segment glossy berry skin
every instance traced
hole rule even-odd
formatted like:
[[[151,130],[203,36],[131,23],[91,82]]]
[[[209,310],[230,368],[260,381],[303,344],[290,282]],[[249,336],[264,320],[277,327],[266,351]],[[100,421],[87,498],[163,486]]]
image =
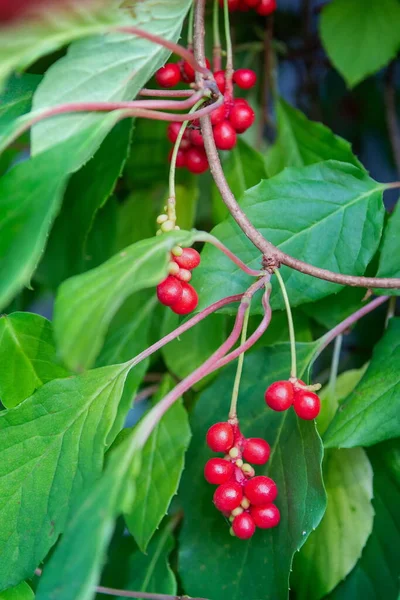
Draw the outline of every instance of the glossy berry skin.
[[[223,459],[219,458],[211,458],[206,464],[204,470],[204,475],[207,482],[211,484],[219,485],[228,481],[232,476],[234,472],[234,467],[233,463]]]
[[[205,172],[208,168],[208,161],[204,149],[197,147],[191,147],[186,153],[186,165],[189,171],[196,174],[200,174]]]
[[[237,138],[236,133],[229,121],[225,120],[214,126],[213,132],[215,143],[218,149],[223,150],[229,150],[233,148],[236,144]]]
[[[245,0],[246,3],[249,8],[256,8],[257,6],[260,2],[260,0]]]
[[[177,122],[173,122],[168,125],[167,132],[167,136],[170,142],[174,144],[176,141],[182,124]],[[182,149],[186,149],[190,147],[189,132],[186,130],[184,133],[179,147]]]
[[[215,491],[213,501],[217,509],[222,512],[230,512],[239,506],[242,500],[243,496],[242,488],[240,484],[235,481],[230,481],[220,485]]]
[[[216,452],[222,452],[226,453],[232,448],[234,441],[234,434],[232,426],[226,422],[221,422],[215,424],[210,427],[206,435],[206,442],[210,449]]]
[[[239,88],[244,89],[249,89],[253,87],[256,83],[257,79],[257,75],[253,70],[249,69],[239,69],[234,72],[233,77],[233,81]]]
[[[174,256],[174,260],[182,269],[192,270],[199,266],[201,259],[200,254],[193,248],[183,248],[182,254],[179,256]]]
[[[188,283],[191,280],[192,274],[190,270],[180,268],[178,272],[174,275],[179,281]]]
[[[160,283],[157,287],[157,296],[160,302],[166,306],[170,306],[175,303],[182,299],[183,291],[181,283],[173,276],[170,275]]]
[[[294,394],[294,389],[292,383],[288,381],[277,381],[272,384],[265,392],[265,401],[269,407],[276,411],[282,411],[286,410],[293,404]]]
[[[226,85],[225,73],[226,72],[222,70],[214,73],[214,77],[218,87],[221,93],[224,94]]]
[[[186,166],[186,151],[181,148],[179,148],[177,153],[176,162],[176,167],[178,168],[182,168]],[[168,158],[169,162],[171,162],[173,152],[173,148],[169,153]]]
[[[237,537],[240,539],[248,539],[252,537],[255,531],[256,527],[255,523],[253,519],[249,513],[243,512],[243,513],[235,517],[232,523],[232,528],[235,535]]]
[[[155,77],[157,82],[160,87],[166,88],[170,88],[175,86],[181,81],[181,77],[180,70],[178,65],[174,63],[167,63],[165,66],[160,68],[156,73]]]
[[[196,291],[190,284],[185,282],[181,282],[182,290],[182,297],[178,301],[174,303],[170,306],[173,312],[180,315],[184,315],[188,314],[194,310],[197,306],[198,302],[198,296]]]
[[[239,8],[240,2],[240,0],[228,0],[228,9],[230,12],[234,12],[235,11]],[[224,0],[219,0],[219,3],[222,8],[224,7]]]
[[[265,529],[274,527],[278,525],[280,521],[280,513],[278,508],[273,504],[268,504],[260,506],[252,506],[250,509],[250,514],[254,520],[255,524],[258,528]]]
[[[190,141],[194,146],[203,147],[204,147],[204,140],[202,135],[200,131],[196,129],[194,129],[190,131]]]
[[[277,3],[276,0],[260,0],[259,4],[256,7],[256,11],[259,15],[264,16],[268,16],[274,12],[275,12],[277,7]]]
[[[249,438],[246,442],[242,455],[245,461],[256,465],[261,465],[265,464],[268,460],[270,455],[270,447],[268,443],[264,440],[260,438]]]
[[[212,113],[211,111],[210,117],[212,125],[214,126],[221,122],[225,120],[227,111],[225,104],[224,104],[216,108]]]
[[[247,481],[244,487],[244,494],[251,504],[257,506],[264,505],[273,502],[277,495],[277,487],[275,482],[271,479],[265,476],[256,476]]]
[[[187,82],[192,83],[195,81],[195,71],[191,65],[187,62],[185,61],[183,64],[182,69],[183,67],[184,78],[185,78]],[[210,68],[210,63],[208,59],[206,59],[206,62],[207,68]]]
[[[254,122],[255,114],[251,107],[247,104],[241,103],[235,103],[231,111],[229,116],[229,120],[231,124],[237,133],[242,133],[246,131]]]
[[[301,419],[307,420],[311,420],[315,419],[318,415],[320,411],[320,400],[317,394],[311,391],[305,390],[298,390],[295,394],[294,399],[293,406],[296,413]]]

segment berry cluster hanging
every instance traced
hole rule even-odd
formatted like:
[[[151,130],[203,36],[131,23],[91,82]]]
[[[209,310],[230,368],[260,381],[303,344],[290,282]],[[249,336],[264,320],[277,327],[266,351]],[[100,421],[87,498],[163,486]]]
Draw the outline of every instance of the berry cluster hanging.
[[[212,458],[205,464],[204,475],[208,483],[218,486],[214,493],[213,501],[216,507],[231,523],[231,534],[241,539],[248,539],[252,537],[257,527],[263,529],[274,527],[280,522],[280,511],[274,503],[278,491],[276,484],[271,478],[264,476],[256,476],[254,469],[250,463],[257,465],[263,465],[268,461],[270,454],[270,446],[266,441],[260,438],[244,438],[237,423],[233,425],[229,422],[223,422],[212,425],[208,431],[206,438],[207,444],[212,451],[226,454],[223,458]]]
[[[177,246],[172,249],[171,256],[171,261],[169,265],[169,274],[157,287],[157,296],[159,301],[164,305],[170,307],[173,312],[180,315],[185,315],[191,312],[197,307],[198,301],[198,296],[196,290],[189,283],[192,276],[192,272],[200,263],[200,254],[193,248],[182,248]]]
[[[279,412],[287,410],[292,406],[298,417],[305,420],[312,420],[316,418],[320,411],[320,398],[309,388],[314,386],[307,386],[302,380],[295,380],[294,382],[290,381],[279,381],[275,382],[269,386],[265,393],[265,400],[267,405],[272,409]]]

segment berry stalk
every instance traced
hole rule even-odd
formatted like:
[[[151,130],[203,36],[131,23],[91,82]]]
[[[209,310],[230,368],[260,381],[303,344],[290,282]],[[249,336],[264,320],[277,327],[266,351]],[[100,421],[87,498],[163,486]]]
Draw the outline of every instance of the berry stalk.
[[[238,359],[238,363],[233,387],[229,415],[229,421],[237,423],[237,406],[239,390],[244,360],[244,353],[241,353]],[[243,345],[246,340],[247,334],[248,323],[250,314],[251,305],[250,303],[245,313],[242,329],[240,344]]]
[[[221,63],[221,53],[222,49],[219,28],[219,4],[218,0],[214,0],[213,9],[213,69],[214,73],[220,71],[222,66]]]
[[[233,54],[230,27],[229,11],[228,0],[224,0],[224,25],[226,45],[226,61],[225,74],[226,86],[225,97],[228,102],[232,102],[233,94],[233,86],[232,82],[233,74]]]
[[[274,269],[274,273],[279,283],[284,301],[286,309],[288,322],[290,343],[291,351],[291,365],[290,378],[296,380],[297,380],[296,348],[295,335],[293,319],[290,304],[289,298],[287,292],[283,279],[278,269]]]

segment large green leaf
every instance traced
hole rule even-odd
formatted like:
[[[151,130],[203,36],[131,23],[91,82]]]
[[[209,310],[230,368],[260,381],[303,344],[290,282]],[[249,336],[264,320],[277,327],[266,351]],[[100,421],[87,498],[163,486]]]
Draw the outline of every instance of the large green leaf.
[[[399,591],[400,537],[400,516],[398,508],[400,504],[400,447],[399,440],[386,442],[368,450],[368,455],[374,471],[374,501],[375,517],[372,533],[364,549],[361,559],[348,577],[328,596],[329,600],[354,600],[360,598],[364,600],[397,600]]]
[[[235,365],[228,367],[200,397],[192,416],[193,439],[188,454],[181,492],[184,514],[184,523],[180,539],[180,572],[185,590],[189,595],[211,598],[242,598],[270,600],[287,599],[289,573],[294,552],[303,545],[311,531],[316,528],[325,510],[325,496],[321,474],[322,447],[313,422],[300,421],[293,411],[278,413],[266,408],[263,396],[267,386],[276,380],[287,378],[290,360],[289,344],[279,344],[264,350],[257,351],[245,357],[239,397],[239,416],[244,435],[265,438],[271,445],[271,457],[266,467],[257,469],[257,473],[267,472],[278,484],[277,504],[281,512],[281,522],[274,530],[259,530],[249,542],[229,536],[229,526],[212,504],[213,489],[202,477],[205,462],[211,455],[205,444],[205,435],[209,425],[227,418],[235,370]],[[315,344],[297,344],[300,372],[303,372],[315,348]]]
[[[372,530],[374,514],[371,502],[373,492],[372,488],[373,472],[366,453],[360,448],[339,450],[335,449],[328,450],[324,458],[323,469],[323,476],[327,497],[327,509],[318,528],[312,533],[294,561],[293,583],[298,600],[318,600],[330,592],[353,568],[358,560]]]
[[[33,94],[41,79],[41,75],[25,74],[22,76],[13,76],[8,80],[5,88],[0,95],[0,129],[4,127],[17,118],[30,110]]]
[[[175,575],[170,566],[168,561],[170,553],[174,548],[174,539],[171,534],[171,529],[170,524],[168,524],[156,533],[150,542],[145,555],[138,550],[132,554],[129,560],[129,569],[127,589],[139,592],[176,595],[177,590],[177,585]]]
[[[371,362],[364,376],[348,399],[342,404],[324,437],[324,443],[326,447],[344,447],[367,446],[392,438],[400,436],[400,376],[398,366],[400,358],[400,319],[391,319],[387,331],[375,348]]]
[[[25,582],[21,582],[20,584],[15,587],[6,590],[0,593],[0,600],[34,600],[35,596],[32,590],[29,585]]]
[[[302,260],[336,272],[358,275],[362,275],[377,250],[382,229],[384,213],[382,198],[383,185],[375,182],[362,170],[351,165],[334,161],[329,161],[301,168],[290,168],[247,191],[242,199],[241,206],[251,221],[264,236],[280,249]],[[193,281],[199,292],[200,300],[198,310],[228,294],[243,292],[250,283],[250,278],[241,271],[217,249],[206,246],[202,254],[202,263],[194,274]],[[305,275],[283,266],[282,272],[292,306],[317,300],[338,290],[340,286]],[[211,232],[253,268],[260,268],[261,258],[260,253],[240,230],[234,219],[230,217]],[[279,288],[275,284],[271,302],[273,308],[284,308]]]
[[[398,26],[400,19],[400,6],[397,0],[369,0],[367,10],[364,0],[335,0],[325,6],[321,14],[320,28],[323,45],[331,61],[344,78],[349,86],[354,86],[368,76],[376,72],[386,65],[396,54],[400,46],[400,32]]]
[[[29,285],[31,276],[36,267],[44,248],[50,227],[59,209],[63,192],[65,188],[68,175],[79,167],[79,163],[82,159],[87,160],[98,146],[105,135],[118,120],[118,114],[109,114],[98,126],[82,132],[48,151],[15,166],[0,179],[0,212],[2,216],[0,227],[0,306],[4,307],[24,285]]]
[[[166,276],[169,257],[169,252],[175,244],[190,246],[196,239],[196,232],[175,231],[161,236],[137,242],[124,250],[99,267],[81,275],[71,278],[61,285],[56,301],[54,319],[55,336],[62,357],[72,370],[82,370],[92,365],[103,343],[106,332],[111,320],[126,298],[133,293],[146,288],[154,287]]]
[[[127,34],[111,34],[106,36],[98,36],[76,42],[71,45],[66,55],[56,62],[47,72],[34,97],[33,107],[35,110],[67,102],[131,100],[139,91],[168,56],[168,50],[145,39]],[[167,3],[161,0],[156,0],[149,2],[136,2],[128,24],[140,27],[169,40],[177,41],[179,37],[184,19],[192,0],[171,0]],[[33,152],[38,153],[69,137],[88,125],[103,120],[105,115],[86,114],[57,117],[39,124],[33,128],[32,137]]]
[[[167,511],[172,498],[177,490],[184,465],[184,457],[191,437],[186,410],[181,404],[175,403],[160,421],[147,441],[142,451],[142,463],[140,473],[137,478],[137,491],[132,505],[126,513],[125,518],[129,529],[140,548],[144,552],[151,538]],[[164,397],[173,386],[173,379],[165,378],[155,398],[156,402]]]
[[[31,395],[37,389],[50,380],[66,377],[70,374],[59,364],[56,355],[51,324],[48,320],[38,315],[30,313],[17,312],[8,316],[4,315],[0,317],[0,362],[3,367],[0,374],[0,399],[3,405],[8,408],[12,408]]]
[[[362,166],[351,150],[351,145],[344,139],[333,134],[331,130],[321,123],[311,121],[300,111],[292,107],[281,98],[276,105],[278,129],[278,138],[266,156],[266,166],[268,174],[271,177],[289,166],[298,167],[314,164],[326,160],[332,159],[350,163],[358,167]]]
[[[382,277],[400,277],[400,268],[398,259],[400,252],[400,238],[399,234],[400,228],[400,203],[398,202],[395,207],[394,211],[389,220],[384,231],[383,240],[379,262],[379,266],[377,276]],[[399,295],[400,291],[398,290],[379,290],[382,294]]]
[[[48,241],[45,255],[40,266],[40,271],[45,274],[46,282],[55,288],[64,280],[85,270],[87,250],[87,239],[98,211],[105,203],[111,194],[122,171],[130,145],[131,125],[130,121],[124,121],[116,126],[108,135],[93,158],[70,179],[65,194],[62,208],[55,222]]]
[[[94,370],[79,376],[50,382],[43,386],[32,396],[15,408],[0,413],[0,590],[16,584],[26,577],[30,576],[55,542],[63,529],[73,501],[82,490],[93,483],[101,472],[107,437],[114,421],[128,368],[126,364]]]
[[[2,29],[0,39],[0,87],[11,72],[23,69],[27,67],[43,55],[50,53],[75,39],[101,33],[107,31],[111,26],[123,22],[123,13],[116,10],[121,1],[117,0],[106,1],[97,0],[93,2],[72,2],[62,11],[58,6],[55,14],[47,8],[38,20],[23,21],[12,27]]]
[[[140,469],[140,452],[141,444],[134,430],[112,453],[104,472],[86,495],[81,496],[80,502],[76,504],[63,536],[42,575],[36,595],[36,600],[91,600],[96,594],[95,587],[98,582],[105,557],[106,549],[112,535],[116,518],[131,502],[137,490],[135,481]]]

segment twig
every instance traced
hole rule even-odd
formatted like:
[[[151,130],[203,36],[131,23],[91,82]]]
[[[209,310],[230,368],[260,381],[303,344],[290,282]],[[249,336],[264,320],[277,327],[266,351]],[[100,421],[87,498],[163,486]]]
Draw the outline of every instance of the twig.
[[[211,123],[209,118],[201,118],[201,127],[203,134],[205,149],[209,163],[211,173],[223,200],[232,216],[245,234],[251,241],[265,256],[265,261],[269,268],[277,268],[283,264],[305,274],[342,285],[371,288],[376,287],[389,289],[400,288],[400,278],[394,278],[360,277],[336,273],[311,265],[284,253],[263,237],[250,221],[237,202],[226,180],[221,164],[213,136]],[[197,0],[195,15],[194,53],[200,64],[205,64],[204,41],[204,20],[205,0]],[[383,188],[389,188],[386,184]]]
[[[150,96],[157,97],[187,97],[193,95],[195,92],[195,90],[174,90],[156,89],[142,88],[139,92],[139,96],[152,97]]]
[[[159,388],[159,384],[154,384],[146,387],[140,391],[134,396],[133,401],[135,404],[144,401],[155,393],[156,393]]]
[[[388,132],[391,144],[394,160],[396,167],[397,173],[400,174],[400,129],[397,117],[396,110],[395,76],[395,62],[392,62],[389,66],[386,72],[384,90],[385,109]]]

